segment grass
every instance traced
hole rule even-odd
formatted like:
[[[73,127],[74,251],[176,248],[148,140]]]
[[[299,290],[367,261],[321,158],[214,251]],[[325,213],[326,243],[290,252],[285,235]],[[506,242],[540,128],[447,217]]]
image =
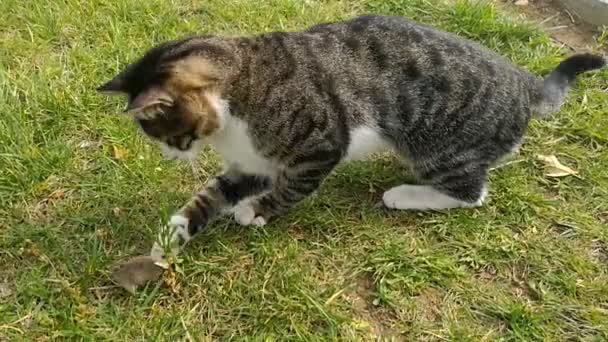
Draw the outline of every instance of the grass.
[[[342,167],[326,182],[318,194],[263,229],[242,229],[229,220],[219,221],[186,249],[177,271],[163,284],[152,284],[134,297],[110,286],[109,271],[116,261],[147,251],[158,226],[221,166],[211,152],[201,156],[206,175],[197,180],[188,166],[163,161],[158,150],[143,140],[126,118],[118,114],[121,104],[96,95],[94,88],[155,43],[194,32],[241,33],[299,29],[315,23],[369,12],[405,15],[479,41],[540,75],[553,68],[567,52],[553,45],[545,34],[498,11],[491,3],[462,1],[448,4],[425,0],[305,1],[301,0],[237,1],[92,0],[42,1],[0,0],[0,340],[210,340],[214,339],[301,340],[370,340],[374,339],[479,341],[516,340],[527,341],[608,340],[608,104],[607,71],[582,77],[562,112],[545,121],[532,123],[526,143],[514,162],[493,172],[490,202],[482,208],[441,213],[390,212],[376,208],[382,191],[408,177],[391,156],[380,156],[373,162],[359,162]],[[548,179],[534,156],[551,153],[580,173],[577,177]],[[597,43],[606,44],[606,34]]]

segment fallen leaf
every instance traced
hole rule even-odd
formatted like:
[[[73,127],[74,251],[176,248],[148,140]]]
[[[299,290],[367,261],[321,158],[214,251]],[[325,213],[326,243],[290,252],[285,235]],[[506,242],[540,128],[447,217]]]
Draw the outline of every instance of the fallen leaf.
[[[125,160],[128,155],[128,150],[122,147],[117,145],[113,145],[113,151],[114,157],[118,160]]]
[[[563,177],[572,175],[576,175],[578,172],[560,163],[556,156],[552,155],[538,155],[537,158],[543,162],[545,167],[545,175],[548,177]]]
[[[529,4],[528,0],[518,0],[514,2],[515,5],[520,6],[527,6]]]

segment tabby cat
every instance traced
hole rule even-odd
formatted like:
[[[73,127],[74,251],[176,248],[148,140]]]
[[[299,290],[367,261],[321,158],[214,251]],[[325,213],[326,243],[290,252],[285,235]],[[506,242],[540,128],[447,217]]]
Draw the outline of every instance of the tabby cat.
[[[480,206],[487,194],[487,172],[491,164],[520,146],[529,120],[558,111],[578,73],[604,67],[604,58],[588,54],[576,55],[565,60],[543,81],[478,44],[400,17],[362,16],[347,21],[317,25],[301,32],[277,32],[245,37],[202,36],[164,43],[153,48],[110,81],[98,88],[100,92],[127,95],[127,111],[145,134],[158,143],[169,157],[195,158],[205,144],[210,144],[224,158],[225,170],[198,193],[172,217],[152,249],[152,256],[163,257],[165,252],[177,253],[182,246],[214,219],[223,213],[232,212],[240,225],[264,226],[272,216],[281,214],[312,193],[340,162],[362,158],[377,151],[392,150],[402,159],[419,181],[416,185],[399,185],[383,193],[383,202],[388,208],[422,210]]]

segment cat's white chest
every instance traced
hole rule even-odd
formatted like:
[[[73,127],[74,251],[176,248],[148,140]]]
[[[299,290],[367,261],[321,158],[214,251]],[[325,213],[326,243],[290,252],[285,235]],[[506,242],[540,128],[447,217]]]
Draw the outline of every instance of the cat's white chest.
[[[223,129],[212,137],[209,137],[207,142],[212,145],[216,152],[221,155],[226,165],[230,167],[235,167],[246,173],[271,176],[274,176],[276,169],[276,165],[271,161],[261,155],[254,146],[252,140],[248,134],[248,128],[247,123],[240,119],[235,117],[230,116],[225,118]]]
[[[375,153],[387,151],[391,149],[391,144],[375,130],[369,127],[362,126],[353,129],[350,133],[350,142],[347,150],[347,154],[344,160],[346,161],[359,160],[365,159]]]
[[[220,154],[227,166],[231,167],[235,167],[246,173],[264,175],[274,177],[279,166],[274,162],[262,156],[253,145],[253,142],[248,133],[248,128],[247,123],[236,117],[229,116],[225,117],[224,126],[222,130],[213,136],[208,138],[206,142],[212,145],[216,152]],[[372,154],[385,151],[390,150],[391,146],[381,135],[371,128],[362,126],[354,129],[350,133],[350,141],[344,161],[361,160],[367,158]]]

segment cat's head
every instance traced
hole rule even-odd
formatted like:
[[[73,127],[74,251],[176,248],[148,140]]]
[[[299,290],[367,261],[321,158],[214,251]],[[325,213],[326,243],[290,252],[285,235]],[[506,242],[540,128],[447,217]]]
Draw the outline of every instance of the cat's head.
[[[228,46],[218,39],[206,37],[197,37],[178,41],[166,42],[148,51],[142,58],[130,65],[111,80],[98,88],[98,92],[109,95],[124,95],[127,100],[126,113],[134,118],[143,133],[159,144],[168,158],[194,158],[202,148],[204,139],[221,128],[223,115],[227,108],[227,104],[223,97],[227,82],[231,75],[231,67],[234,63],[234,57]]]

